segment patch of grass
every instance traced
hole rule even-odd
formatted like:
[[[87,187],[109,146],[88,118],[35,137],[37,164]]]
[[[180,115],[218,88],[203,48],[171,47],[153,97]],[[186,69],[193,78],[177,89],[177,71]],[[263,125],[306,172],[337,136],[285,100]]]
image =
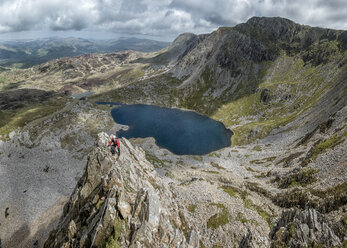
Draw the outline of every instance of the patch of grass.
[[[260,145],[257,145],[253,147],[252,150],[255,151],[262,151],[262,149]]]
[[[335,80],[342,71],[342,69],[336,73],[336,68],[331,64],[316,67],[306,63],[303,60],[287,56],[283,54],[269,65],[264,65],[263,69],[264,73],[254,81],[252,85],[258,85],[259,89],[268,89],[272,97],[269,103],[265,104],[260,100],[261,90],[256,91],[252,90],[251,86],[244,83],[240,83],[240,89],[236,89],[233,97],[223,105],[219,107],[212,116],[215,119],[221,121],[228,127],[232,127],[234,133],[232,140],[232,145],[248,144],[257,139],[266,136],[274,129],[283,126],[292,121],[316,104],[319,99]],[[242,125],[239,125],[241,120],[243,120]],[[271,77],[266,77],[266,75],[271,75]],[[252,74],[252,70],[248,73]]]
[[[289,233],[291,237],[294,237],[296,230],[295,224],[293,221],[290,226]]]
[[[123,225],[125,221],[124,220],[116,219],[114,223],[114,229],[112,235],[107,239],[105,245],[102,247],[107,248],[121,248],[121,243],[120,236],[123,230]]]
[[[28,104],[24,104],[24,107],[14,110],[16,111],[5,110],[0,110],[0,138],[2,137],[6,138],[10,132],[18,128],[22,128],[27,124],[32,122],[38,119],[43,118],[61,109],[65,106],[65,101],[52,99],[42,103]]]
[[[247,198],[245,198],[243,204],[244,202],[244,207],[247,208],[252,209],[253,207],[253,203],[251,199]]]
[[[199,244],[199,248],[207,248],[204,244],[202,240],[200,238]]]
[[[181,160],[178,160],[176,164],[181,166],[185,166],[185,165],[184,161],[180,159]]]
[[[245,218],[244,218],[243,214],[240,212],[238,212],[236,218],[236,220],[241,222],[242,223],[246,223],[249,221]]]
[[[283,163],[285,167],[289,166],[292,161],[297,158],[301,156],[304,152],[297,152],[292,154],[291,154],[288,156],[280,160],[277,164],[279,164]]]
[[[262,159],[265,161],[270,162],[274,161],[277,157],[275,156],[271,156],[273,157],[269,157]]]
[[[212,206],[216,206],[218,208],[222,209],[226,209],[226,208],[223,204],[219,203],[211,203]]]
[[[197,206],[198,205],[187,205],[186,207],[189,212],[194,213]]]
[[[327,189],[325,190],[311,190],[311,193],[321,198],[329,197],[333,197],[336,198],[346,196],[347,188],[347,181],[343,183]]]
[[[99,210],[101,206],[102,206],[105,201],[104,199],[99,199],[97,203],[96,204],[96,209],[98,209]]]
[[[215,244],[211,247],[214,248],[221,248],[224,246],[219,242]]]
[[[312,168],[306,167],[305,168],[295,169],[291,172],[290,173],[272,180],[272,182],[274,182],[278,181],[278,187],[281,188],[288,188],[302,186],[302,187],[306,186],[315,182],[316,180],[315,174],[319,172],[319,171],[320,170]]]
[[[273,216],[268,213],[260,207],[258,206],[256,206],[256,210],[259,215],[268,223],[270,230],[272,229],[273,225]]]
[[[277,205],[281,207],[289,208],[293,207],[297,207],[301,209],[312,208],[316,208],[316,210],[319,203],[319,198],[315,197],[312,197],[312,194],[308,191],[304,189],[303,189],[294,188],[290,190],[285,192],[276,194],[272,199],[273,202]]]
[[[219,172],[217,171],[206,170],[202,170],[203,172],[211,174],[219,174]]]
[[[225,170],[225,168],[221,166],[217,163],[213,162],[211,162],[211,166],[216,167],[214,168]]]
[[[266,197],[271,198],[271,193],[262,187],[259,186],[259,184],[252,182],[247,182],[246,185],[247,188],[252,191],[262,195]]]
[[[188,239],[188,237],[190,230],[189,226],[185,218],[183,213],[180,210],[179,212],[179,216],[181,221],[181,225],[180,228],[184,234],[187,239]]]
[[[202,156],[194,155],[190,155],[191,158],[197,161],[198,161],[202,162],[203,161],[203,157]]]
[[[262,207],[255,205],[251,199],[247,198],[245,198],[243,204],[244,202],[244,207],[255,211],[267,222],[270,228],[271,229],[273,225],[272,221],[273,217],[273,216],[266,212]]]
[[[305,61],[309,61],[314,65],[324,64],[337,58],[338,58],[341,53],[339,49],[339,42],[335,40],[322,39],[320,40],[315,42],[307,49],[305,49],[301,52],[303,57]]]
[[[255,164],[264,164],[265,162],[266,161],[255,159],[257,160],[251,160],[250,163]]]
[[[336,134],[322,142],[316,146],[315,147],[313,150],[312,157],[313,160],[315,160],[319,154],[326,152],[326,150],[331,149],[345,141],[344,137],[347,135],[347,131],[346,131],[340,135],[338,135]]]
[[[145,74],[145,73],[142,68],[136,68],[129,71],[130,72],[122,73],[120,74],[122,82],[123,81],[128,82],[132,82],[144,76]]]
[[[164,162],[163,161],[153,154],[148,152],[145,152],[145,156],[148,161],[156,168],[160,168],[165,166]]]
[[[171,171],[167,171],[165,174],[165,176],[170,178],[173,179],[175,178],[172,172]]]
[[[207,223],[207,228],[212,229],[216,229],[220,226],[225,225],[230,222],[231,217],[227,209],[224,205],[219,203],[220,204],[210,204],[216,206],[220,209],[221,209],[221,212],[219,212],[211,217],[209,219]]]
[[[246,170],[252,172],[257,173],[255,172],[259,172],[250,167],[246,167]]]
[[[312,208],[318,209],[317,210],[322,213],[328,213],[332,211],[336,210],[340,207],[345,205],[346,203],[347,182],[343,183],[335,186],[324,190],[306,189],[294,188],[290,190],[283,193],[276,194],[271,200],[278,206],[287,208],[296,207],[301,209]]]
[[[215,90],[216,84],[216,80],[214,72],[214,68],[206,66],[203,71],[200,78],[196,81],[196,85],[195,89],[190,91],[188,96],[180,101],[180,106],[185,108],[192,109],[204,114],[211,115],[215,110],[220,103],[220,99],[213,99],[210,94],[206,95],[205,93],[210,90]]]
[[[232,197],[236,197],[237,196],[237,192],[233,191],[235,190],[231,188],[223,188],[223,191],[230,195]]]
[[[242,198],[243,199],[245,199],[247,196],[248,195],[247,192],[232,186],[228,185],[223,185],[225,186],[218,187],[221,189],[228,194],[229,194],[230,197],[236,197],[238,196]]]
[[[149,178],[149,182],[150,182],[154,189],[158,190],[159,188],[159,187],[154,178],[150,176]]]
[[[316,177],[314,175],[320,171],[317,169],[306,167],[299,171],[299,172],[292,175],[291,174],[289,187],[306,186],[315,182],[316,181]]]
[[[221,158],[219,157],[221,157],[220,153],[214,152],[212,152],[208,154],[208,156],[213,157]]]
[[[267,177],[267,174],[265,172],[261,172],[261,174],[259,175],[254,176],[257,178],[263,178]]]

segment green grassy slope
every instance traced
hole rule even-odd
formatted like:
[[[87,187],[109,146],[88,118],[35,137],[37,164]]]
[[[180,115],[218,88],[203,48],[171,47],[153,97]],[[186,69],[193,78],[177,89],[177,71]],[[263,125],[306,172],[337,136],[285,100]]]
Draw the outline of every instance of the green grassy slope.
[[[103,96],[97,96],[101,100],[105,95],[110,100],[114,99],[131,103],[152,103],[165,106],[172,106],[195,110],[222,122],[236,132],[233,138],[233,144],[243,144],[251,142],[255,139],[266,136],[273,129],[291,122],[317,104],[320,98],[340,80],[346,80],[343,73],[347,68],[346,50],[347,38],[347,32],[299,25],[289,20],[281,18],[251,18],[248,22],[231,28],[224,27],[211,34],[192,49],[179,61],[172,71],[179,72],[190,66],[192,73],[188,70],[188,75],[176,79],[169,73],[144,81],[138,82],[128,87],[112,91]],[[188,84],[181,85],[187,79]],[[195,72],[199,76],[192,76]]]

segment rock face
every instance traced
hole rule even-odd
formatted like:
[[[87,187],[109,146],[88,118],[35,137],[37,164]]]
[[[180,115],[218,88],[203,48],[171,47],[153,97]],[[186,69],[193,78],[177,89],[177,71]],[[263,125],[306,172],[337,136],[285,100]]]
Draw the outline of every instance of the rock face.
[[[186,33],[179,35],[170,45],[165,52],[160,54],[155,57],[150,59],[151,60],[143,60],[149,62],[156,64],[160,64],[163,63],[172,66],[186,55],[208,36],[206,35],[197,35],[190,33]]]
[[[276,71],[281,69],[279,80],[283,80],[283,76],[290,71],[290,65],[298,62],[278,61],[284,57],[294,57],[301,60],[305,63],[310,63],[314,66],[325,65],[335,61],[342,67],[346,62],[338,62],[332,57],[343,55],[346,51],[344,44],[332,47],[331,44],[345,43],[345,32],[336,30],[316,28],[300,25],[284,18],[251,18],[248,22],[231,27],[222,27],[206,36],[198,42],[192,42],[193,47],[186,51],[170,71],[172,75],[183,81],[180,87],[184,96],[183,107],[192,108],[209,115],[220,107],[219,102],[228,102],[255,91],[265,81],[272,80],[274,74],[267,74],[271,64],[276,63]],[[277,92],[273,91],[273,86],[267,89],[281,100],[294,96],[293,92],[289,92],[282,88]],[[291,75],[288,81],[296,81],[301,72],[296,69],[296,74]],[[270,92],[262,92],[262,102],[266,103],[271,99],[265,94]],[[326,71],[323,76],[329,75]],[[182,45],[182,49],[187,48]],[[210,103],[204,106],[206,102]]]
[[[264,89],[261,91],[260,100],[265,103],[268,103],[270,101],[271,97],[271,96],[268,89],[264,88],[266,89]]]
[[[180,228],[182,224],[178,216],[178,207],[170,190],[163,184],[152,166],[145,158],[145,154],[141,148],[135,148],[125,139],[121,139],[121,154],[119,158],[113,157],[106,147],[109,137],[104,133],[100,133],[98,143],[89,156],[84,174],[70,198],[69,202],[65,205],[63,214],[57,228],[51,232],[50,237],[45,243],[45,247],[101,247],[107,245],[138,247],[190,247],[189,242],[197,246],[199,241],[197,233],[193,230],[188,236],[188,242]]]
[[[272,243],[272,247],[312,247],[315,245],[321,245],[321,247],[336,247],[342,245],[339,239],[334,233],[327,223],[323,215],[322,215],[314,209],[307,209],[303,211],[296,209],[291,209],[283,212],[281,217],[276,226],[271,230],[270,236],[273,241]]]

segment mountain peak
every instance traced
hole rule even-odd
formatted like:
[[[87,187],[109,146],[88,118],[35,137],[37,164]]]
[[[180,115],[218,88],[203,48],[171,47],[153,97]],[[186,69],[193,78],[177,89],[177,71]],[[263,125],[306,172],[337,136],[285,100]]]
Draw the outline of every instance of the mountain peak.
[[[188,43],[195,38],[199,36],[198,35],[191,33],[184,33],[182,34],[181,34],[174,40],[170,46],[171,47],[178,47]]]
[[[153,165],[146,160],[145,152],[140,148],[133,147],[129,141],[123,137],[120,141],[121,145],[121,157],[111,155],[107,148],[107,143],[112,138],[105,133],[99,133],[97,143],[90,155],[83,175],[65,207],[64,212],[57,229],[52,231],[50,237],[45,244],[45,247],[73,247],[77,246],[84,247],[101,247],[106,243],[118,244],[118,247],[131,246],[144,247],[148,246],[155,247],[172,247],[179,243],[184,247],[188,246],[184,233],[171,224],[175,216],[179,216],[177,204],[173,200],[172,193],[155,171]],[[163,238],[163,234],[170,239]]]
[[[246,23],[251,25],[258,24],[258,25],[260,24],[264,25],[265,24],[275,24],[273,23],[282,24],[286,24],[295,25],[296,23],[289,19],[281,17],[262,17],[254,16],[249,19],[248,19]]]

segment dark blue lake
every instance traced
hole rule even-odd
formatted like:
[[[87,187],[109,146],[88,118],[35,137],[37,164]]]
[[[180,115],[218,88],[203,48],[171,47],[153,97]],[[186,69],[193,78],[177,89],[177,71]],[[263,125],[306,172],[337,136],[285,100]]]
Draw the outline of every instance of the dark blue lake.
[[[185,111],[177,109],[164,108],[150,105],[134,104],[136,105],[121,105],[111,110],[112,116],[116,123],[130,126],[128,130],[121,130],[116,133],[117,137],[134,138],[154,137],[158,146],[165,148],[178,155],[184,155],[188,154],[197,155],[202,155],[231,145],[231,137],[233,133],[221,123],[207,117],[191,111]]]

